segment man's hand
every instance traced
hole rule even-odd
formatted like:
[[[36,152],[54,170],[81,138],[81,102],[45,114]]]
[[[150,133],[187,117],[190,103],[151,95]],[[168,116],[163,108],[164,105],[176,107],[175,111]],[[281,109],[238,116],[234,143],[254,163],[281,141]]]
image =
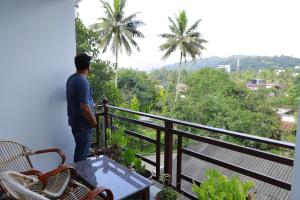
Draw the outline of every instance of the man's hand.
[[[80,103],[80,107],[82,111],[83,115],[91,126],[92,127],[96,127],[97,125],[97,123],[96,118],[94,114],[91,110],[90,106],[88,104]]]

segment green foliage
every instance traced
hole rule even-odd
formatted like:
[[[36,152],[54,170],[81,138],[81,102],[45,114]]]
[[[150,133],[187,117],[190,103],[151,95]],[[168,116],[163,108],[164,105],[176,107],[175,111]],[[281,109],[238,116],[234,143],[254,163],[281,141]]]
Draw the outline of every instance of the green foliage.
[[[179,101],[175,108],[173,116],[180,119],[220,128],[251,134],[262,136],[275,139],[280,139],[280,135],[275,132],[280,129],[279,126],[280,123],[268,99],[267,91],[263,90],[257,91],[251,91],[246,89],[244,85],[239,85],[230,79],[229,75],[225,72],[221,70],[217,70],[209,68],[206,68],[201,70],[190,73],[186,82],[188,87],[188,91],[185,98]]]
[[[99,18],[100,22],[93,25],[91,27],[94,31],[98,33],[100,37],[99,42],[99,46],[102,50],[102,52],[106,52],[107,48],[111,46],[112,53],[115,54],[116,61],[115,66],[115,85],[117,88],[117,79],[118,57],[118,53],[125,49],[125,52],[130,56],[132,52],[132,46],[136,48],[138,51],[140,50],[135,38],[144,38],[144,36],[138,29],[145,23],[140,20],[136,19],[138,12],[125,17],[124,9],[126,4],[126,0],[113,0],[113,6],[107,1],[101,0],[104,10],[105,17]]]
[[[96,32],[92,30],[87,28],[83,23],[81,19],[77,17],[75,21],[76,29],[76,50],[77,54],[82,53],[86,53],[90,55],[94,58],[98,58],[97,57],[99,53],[98,45],[99,41],[99,36]]]
[[[135,165],[134,164],[136,159],[135,156],[135,151],[133,149],[129,149],[129,148],[125,150],[123,154],[123,161],[124,165],[129,166]]]
[[[156,198],[158,198],[160,200],[177,200],[178,196],[177,192],[173,190],[173,189],[169,187],[164,187],[166,188],[162,188],[164,189],[160,191],[156,196]]]
[[[167,58],[174,52],[178,49],[180,50],[180,63],[182,58],[182,57],[186,59],[189,55],[194,60],[198,55],[199,57],[204,49],[203,43],[206,43],[207,41],[201,38],[201,34],[199,32],[195,31],[198,27],[201,20],[197,20],[193,25],[188,28],[187,25],[188,21],[185,11],[180,11],[178,16],[175,16],[175,20],[169,17],[170,26],[169,26],[171,33],[166,33],[159,35],[167,41],[160,46],[160,50],[165,52],[163,56],[163,60]]]
[[[139,108],[138,110],[145,112],[150,112],[153,107],[157,101],[158,95],[158,91],[155,87],[156,83],[149,76],[146,72],[139,71],[131,69],[121,69],[119,72],[118,87],[121,91],[122,95],[124,99],[126,104],[130,104],[134,103],[130,101],[138,101],[139,105],[132,109],[136,109]]]
[[[111,135],[111,145],[117,145],[121,147],[126,147],[128,142],[128,138],[126,137],[125,136],[123,132],[123,130],[117,130],[119,131],[112,132]]]
[[[187,57],[191,57],[194,61],[198,56],[200,56],[205,47],[202,45],[208,41],[202,38],[200,32],[195,31],[198,27],[201,20],[197,20],[191,27],[187,27],[188,22],[187,17],[185,11],[180,11],[179,16],[175,16],[175,20],[169,17],[169,21],[170,23],[169,28],[172,33],[165,33],[158,35],[167,40],[166,42],[159,46],[160,50],[165,52],[162,59],[166,59],[178,49],[180,52],[180,60],[179,64],[180,68],[178,72],[176,87],[176,92],[175,96],[174,105],[176,103],[178,98],[179,92],[178,88],[181,81],[181,70],[182,58],[186,62]]]
[[[299,106],[300,98],[300,75],[298,75],[294,81],[292,86],[289,91],[289,95],[291,96],[291,101],[294,108],[297,108]]]
[[[91,84],[91,86],[93,90],[93,97],[96,103],[100,105],[101,104],[104,97],[108,97],[110,105],[118,105],[121,101],[121,96],[119,92],[113,83],[114,73],[113,69],[112,68],[112,64],[108,61],[104,61],[99,59],[95,59],[91,64],[91,68],[92,70],[89,75],[88,78]]]
[[[134,167],[138,173],[144,173],[146,170],[144,163],[143,165],[142,162],[141,158],[136,158],[134,163]]]
[[[231,179],[229,179],[218,171],[214,169],[209,169],[204,173],[207,177],[207,179],[201,183],[200,187],[194,183],[192,189],[192,190],[197,196],[199,200],[246,200],[248,191],[255,186],[254,185],[252,181],[248,181],[242,182],[238,177],[234,177]]]
[[[130,109],[135,111],[139,111],[139,102],[135,94],[131,100],[130,105]]]

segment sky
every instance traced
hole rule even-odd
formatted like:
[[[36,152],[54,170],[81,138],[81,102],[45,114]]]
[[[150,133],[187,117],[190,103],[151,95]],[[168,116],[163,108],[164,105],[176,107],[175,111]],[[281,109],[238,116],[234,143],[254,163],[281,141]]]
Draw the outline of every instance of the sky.
[[[185,10],[187,14],[189,26],[193,24],[198,18],[202,20],[198,29],[204,39],[208,41],[205,45],[206,49],[200,57],[240,55],[258,55],[263,56],[286,55],[300,58],[300,0],[127,0],[125,11],[125,16],[141,10],[137,18],[143,21],[147,24],[139,30],[145,35],[145,39],[136,39],[140,47],[140,52],[134,50],[131,56],[127,56],[124,52],[120,57],[119,64],[120,67],[131,68],[142,70],[149,70],[178,62],[179,60],[179,51],[176,52],[166,60],[161,59],[163,54],[158,47],[165,41],[157,36],[162,33],[166,33],[170,32],[168,28],[168,17],[173,17],[178,14],[180,10]],[[78,13],[84,24],[88,26],[94,23],[98,22],[98,18],[103,16],[103,9],[99,0],[82,0],[79,4]],[[106,60],[114,61],[113,55],[110,51],[104,54],[100,54],[100,58]]]

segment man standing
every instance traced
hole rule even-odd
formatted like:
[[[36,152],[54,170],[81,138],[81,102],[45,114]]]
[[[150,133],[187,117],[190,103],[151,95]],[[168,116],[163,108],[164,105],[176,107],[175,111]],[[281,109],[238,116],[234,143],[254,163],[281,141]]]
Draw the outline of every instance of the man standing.
[[[92,128],[97,126],[97,122],[95,116],[94,104],[92,96],[92,91],[89,83],[86,77],[90,69],[90,65],[91,57],[88,55],[83,53],[76,56],[75,59],[75,64],[77,71],[72,75],[68,79],[66,85],[66,90],[68,117],[68,122],[72,129],[72,131],[76,144],[74,158],[74,162],[78,162],[87,158],[91,144],[92,134]]]

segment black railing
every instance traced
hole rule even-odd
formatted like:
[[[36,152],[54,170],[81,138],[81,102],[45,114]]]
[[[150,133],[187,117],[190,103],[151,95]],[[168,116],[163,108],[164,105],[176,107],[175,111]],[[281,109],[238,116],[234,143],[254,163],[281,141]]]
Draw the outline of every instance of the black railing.
[[[160,160],[161,150],[163,150],[164,156],[164,173],[171,175],[169,180],[167,184],[170,184],[180,192],[191,199],[197,199],[190,191],[186,191],[181,188],[182,180],[192,183],[200,183],[192,177],[186,174],[182,173],[182,154],[187,155],[233,171],[289,191],[291,190],[291,183],[286,181],[280,180],[270,176],[229,163],[200,153],[187,148],[183,147],[183,140],[190,140],[205,143],[219,147],[249,155],[278,163],[292,167],[293,165],[293,159],[281,156],[264,151],[235,144],[214,138],[203,136],[193,134],[189,132],[180,130],[174,127],[182,126],[190,128],[208,131],[211,133],[217,133],[223,135],[270,145],[273,147],[279,147],[292,150],[295,150],[295,144],[261,137],[212,127],[202,125],[164,117],[145,113],[108,105],[107,100],[103,100],[103,105],[99,107],[101,111],[96,115],[99,123],[102,116],[102,133],[98,127],[97,130],[97,144],[100,145],[100,136],[102,139],[102,144],[107,145],[107,130],[109,127],[112,131],[118,128],[113,123],[114,119],[124,122],[138,125],[152,129],[156,131],[156,138],[151,138],[131,130],[124,130],[125,134],[135,137],[153,144],[156,146],[156,160],[155,162],[144,157],[138,154],[135,155],[156,168],[156,172],[155,180],[159,180],[160,170]],[[148,117],[157,120],[157,123],[152,123],[128,117],[128,114]],[[172,166],[173,160],[173,150],[176,149],[177,157],[176,166]],[[176,145],[172,145],[174,141],[173,136],[177,137]],[[161,135],[164,134],[164,141],[161,141]],[[161,148],[163,142],[165,148]],[[119,113],[127,113],[123,115]],[[113,112],[118,111],[118,114]],[[177,179],[172,181],[172,178]],[[176,168],[175,177],[174,172]]]

